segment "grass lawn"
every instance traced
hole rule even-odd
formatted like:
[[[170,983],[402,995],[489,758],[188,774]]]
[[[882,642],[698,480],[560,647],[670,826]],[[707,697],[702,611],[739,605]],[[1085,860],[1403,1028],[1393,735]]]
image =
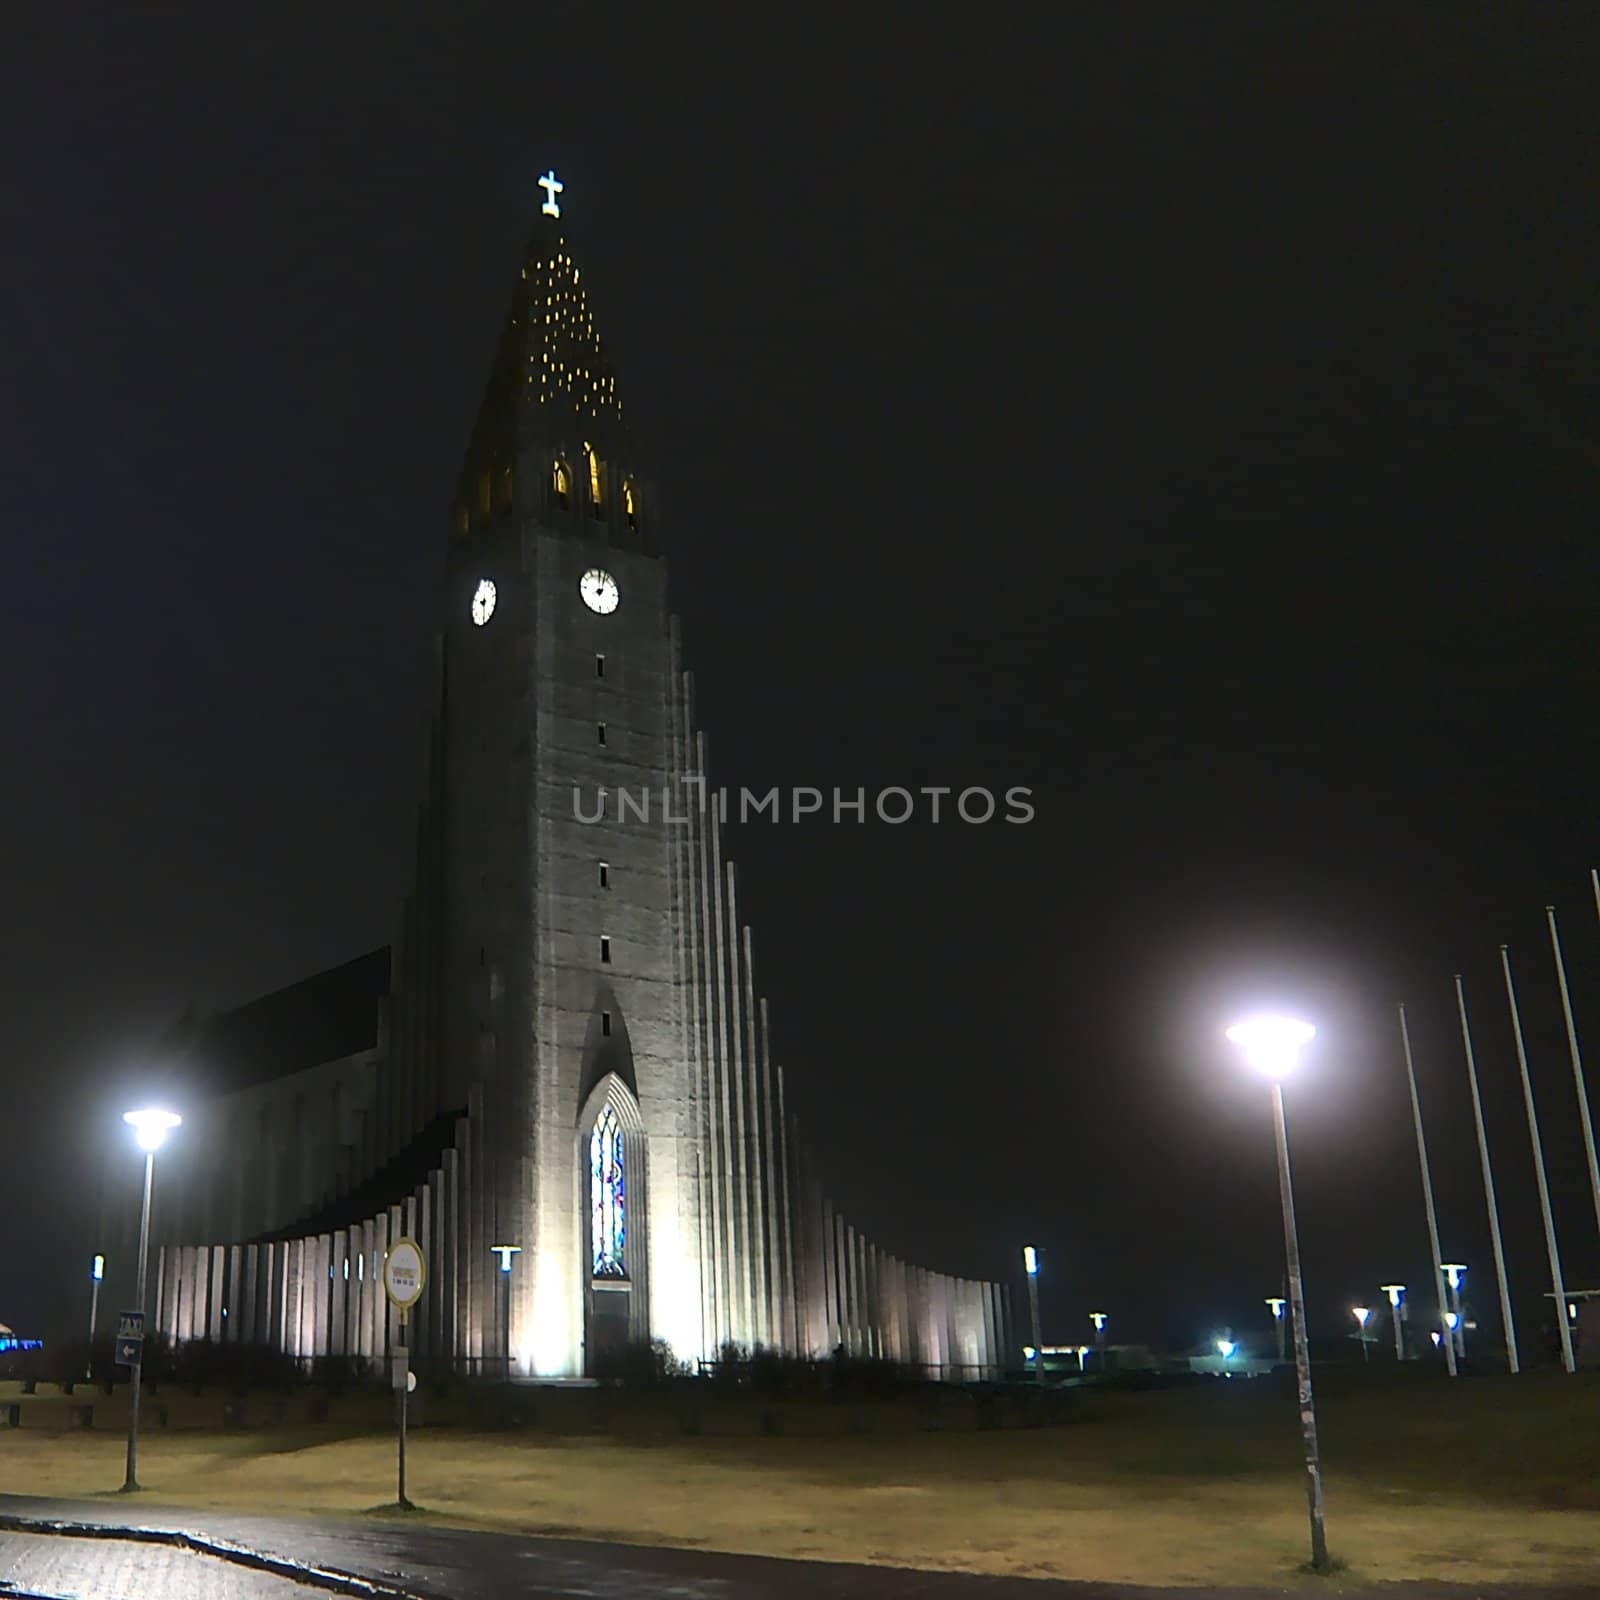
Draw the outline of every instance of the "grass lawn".
[[[1308,1544],[1296,1411],[1287,1390],[1264,1382],[1232,1382],[1199,1389],[1140,1394],[1084,1393],[1073,1422],[1041,1430],[889,1435],[602,1438],[418,1428],[408,1454],[408,1492],[434,1519],[459,1526],[919,1567],[1164,1584],[1322,1584],[1297,1572]],[[1346,1566],[1335,1584],[1391,1579],[1600,1583],[1600,1379],[1537,1373],[1517,1378],[1375,1383],[1344,1373],[1323,1380],[1319,1396],[1330,1549]],[[364,1513],[394,1498],[393,1436],[324,1424],[227,1434],[176,1429],[144,1436],[139,1460],[147,1502],[264,1513]],[[0,1432],[0,1491],[80,1497],[107,1495],[122,1479],[120,1436],[26,1427]]]

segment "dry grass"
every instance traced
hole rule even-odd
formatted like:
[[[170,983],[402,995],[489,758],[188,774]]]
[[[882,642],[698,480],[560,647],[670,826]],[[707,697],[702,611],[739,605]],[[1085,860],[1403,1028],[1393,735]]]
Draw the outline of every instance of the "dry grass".
[[[1296,1581],[1307,1538],[1293,1405],[1263,1386],[1236,1384],[1200,1391],[1086,1398],[1078,1423],[1038,1431],[880,1436],[632,1439],[561,1439],[530,1432],[475,1434],[439,1428],[416,1431],[408,1463],[410,1496],[442,1522],[509,1531],[934,1568],[1164,1584],[1277,1584]],[[1600,1582],[1600,1384],[1534,1377],[1328,1391],[1322,1398],[1330,1543],[1348,1582],[1406,1578],[1496,1582]],[[149,1501],[261,1513],[361,1513],[394,1498],[394,1443],[387,1434],[299,1426],[244,1433],[155,1432],[140,1447]],[[113,1433],[61,1433],[30,1427],[0,1434],[0,1490],[79,1497],[102,1494],[121,1481],[122,1443]]]

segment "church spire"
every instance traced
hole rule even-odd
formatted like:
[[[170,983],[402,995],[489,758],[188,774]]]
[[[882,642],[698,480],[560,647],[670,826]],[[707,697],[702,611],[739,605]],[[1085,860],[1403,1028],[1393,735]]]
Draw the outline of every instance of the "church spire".
[[[565,232],[563,196],[567,187],[551,169],[537,181],[542,197],[457,487],[452,516],[452,531],[463,536],[482,520],[509,508],[517,464],[531,446],[558,446],[576,454],[625,445],[622,403],[594,321],[584,277]]]

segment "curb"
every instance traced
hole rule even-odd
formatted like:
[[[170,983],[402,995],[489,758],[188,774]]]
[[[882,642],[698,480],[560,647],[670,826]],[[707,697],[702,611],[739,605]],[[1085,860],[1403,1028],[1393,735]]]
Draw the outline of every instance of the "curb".
[[[437,1600],[425,1591],[406,1589],[338,1570],[309,1565],[228,1541],[200,1536],[177,1530],[30,1518],[0,1513],[0,1532],[153,1544],[188,1551],[336,1594],[364,1600]]]

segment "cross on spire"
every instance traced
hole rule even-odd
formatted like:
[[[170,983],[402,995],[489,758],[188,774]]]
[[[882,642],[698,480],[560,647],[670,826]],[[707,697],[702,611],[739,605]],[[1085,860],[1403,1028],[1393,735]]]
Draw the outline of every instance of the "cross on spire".
[[[546,197],[541,207],[541,214],[560,217],[560,206],[555,197],[564,191],[564,184],[558,180],[551,169],[537,180],[537,184],[545,190]]]

